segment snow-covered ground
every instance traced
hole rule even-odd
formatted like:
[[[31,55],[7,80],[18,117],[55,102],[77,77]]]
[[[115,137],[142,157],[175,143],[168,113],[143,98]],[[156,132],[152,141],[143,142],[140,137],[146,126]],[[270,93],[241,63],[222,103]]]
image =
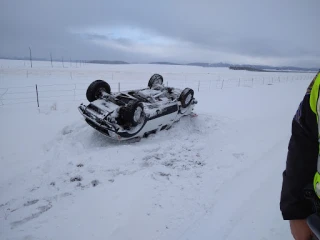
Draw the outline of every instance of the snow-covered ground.
[[[12,97],[14,103],[30,94],[31,103],[12,104],[6,103],[0,107],[0,239],[106,239],[110,240],[135,239],[178,239],[291,239],[288,223],[282,220],[279,205],[282,172],[284,168],[292,118],[314,73],[257,73],[224,69],[180,66],[146,65],[98,65],[88,64],[80,66],[51,67],[50,62],[36,62],[31,70],[27,62],[0,60],[0,85],[3,99]],[[169,130],[158,133],[135,143],[115,142],[107,139],[85,123],[77,108],[85,96],[85,89],[92,80],[102,78],[112,83],[115,90],[121,83],[121,88],[141,88],[146,86],[148,79],[153,73],[161,73],[169,85],[181,87],[190,86],[194,89],[198,103],[195,108],[196,117],[185,117]],[[34,84],[47,85],[40,90],[40,95],[54,90],[59,94],[68,86],[59,84],[82,84],[84,88],[79,88],[79,98],[66,99],[52,96],[49,102],[40,97],[40,109],[35,102]],[[24,88],[14,87],[30,86],[30,93]]]

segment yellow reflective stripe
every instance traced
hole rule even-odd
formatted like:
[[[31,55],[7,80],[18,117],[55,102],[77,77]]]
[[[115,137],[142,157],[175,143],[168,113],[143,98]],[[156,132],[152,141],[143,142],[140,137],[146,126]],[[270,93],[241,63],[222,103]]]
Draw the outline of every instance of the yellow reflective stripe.
[[[308,89],[309,92],[311,87],[310,97],[310,101],[309,102],[311,110],[316,114],[318,126],[318,138],[319,144],[320,142],[320,134],[319,136],[320,130],[320,125],[319,118],[320,112],[319,114],[320,108],[320,103],[318,100],[319,96],[320,80],[320,71],[319,71],[314,78],[310,85]],[[319,151],[317,167],[317,172],[315,175],[313,183],[314,187],[314,189],[318,197],[320,198],[320,144],[319,145]]]
[[[317,172],[314,178],[314,188],[316,193],[319,198],[320,198],[320,176],[319,172]]]
[[[313,85],[311,90],[310,99],[309,103],[310,103],[311,110],[317,115],[317,120],[318,118],[317,105],[319,93],[320,81],[320,73],[319,71],[313,80]]]

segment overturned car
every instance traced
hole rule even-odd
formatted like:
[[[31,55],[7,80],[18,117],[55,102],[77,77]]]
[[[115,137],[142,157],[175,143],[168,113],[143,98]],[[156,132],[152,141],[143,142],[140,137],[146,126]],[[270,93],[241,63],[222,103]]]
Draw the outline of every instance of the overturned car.
[[[163,77],[158,74],[153,74],[148,83],[148,88],[111,93],[110,85],[106,82],[102,80],[97,80],[91,83],[88,88],[86,94],[87,99],[90,103],[87,105],[81,104],[78,108],[88,124],[100,132],[113,139],[120,140],[125,140],[145,137],[152,133],[169,128],[183,116],[191,114],[194,106],[197,102],[194,97],[194,91],[189,88],[181,89],[169,87],[165,87],[163,83]]]

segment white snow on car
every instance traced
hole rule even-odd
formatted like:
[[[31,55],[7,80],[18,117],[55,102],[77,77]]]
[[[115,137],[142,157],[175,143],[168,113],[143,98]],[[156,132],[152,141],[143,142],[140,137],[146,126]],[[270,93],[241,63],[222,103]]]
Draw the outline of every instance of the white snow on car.
[[[81,104],[79,108],[80,113],[84,116],[87,123],[100,132],[111,138],[118,140],[124,140],[145,137],[152,133],[169,128],[182,117],[192,113],[194,106],[197,102],[194,96],[194,91],[188,87],[183,90],[177,88],[167,87],[163,86],[163,77],[157,73],[151,76],[148,84],[148,88],[121,92],[117,93],[111,93],[110,85],[102,80],[96,80],[89,85],[86,95],[90,104],[87,105]]]

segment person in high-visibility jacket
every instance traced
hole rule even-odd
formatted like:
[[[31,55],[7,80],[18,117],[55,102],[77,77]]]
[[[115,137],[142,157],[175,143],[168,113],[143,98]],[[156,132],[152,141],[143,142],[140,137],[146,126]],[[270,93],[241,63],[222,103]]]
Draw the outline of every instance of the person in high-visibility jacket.
[[[311,240],[312,233],[306,222],[306,218],[313,213],[314,210],[311,202],[304,197],[304,188],[311,183],[313,183],[314,189],[320,199],[320,154],[319,150],[320,138],[319,132],[320,126],[320,100],[319,95],[320,91],[320,69],[309,86],[305,95],[292,121],[292,133],[289,144],[287,157],[286,168],[283,174],[283,179],[280,204],[282,215],[284,220],[290,220],[291,233],[296,240]]]

